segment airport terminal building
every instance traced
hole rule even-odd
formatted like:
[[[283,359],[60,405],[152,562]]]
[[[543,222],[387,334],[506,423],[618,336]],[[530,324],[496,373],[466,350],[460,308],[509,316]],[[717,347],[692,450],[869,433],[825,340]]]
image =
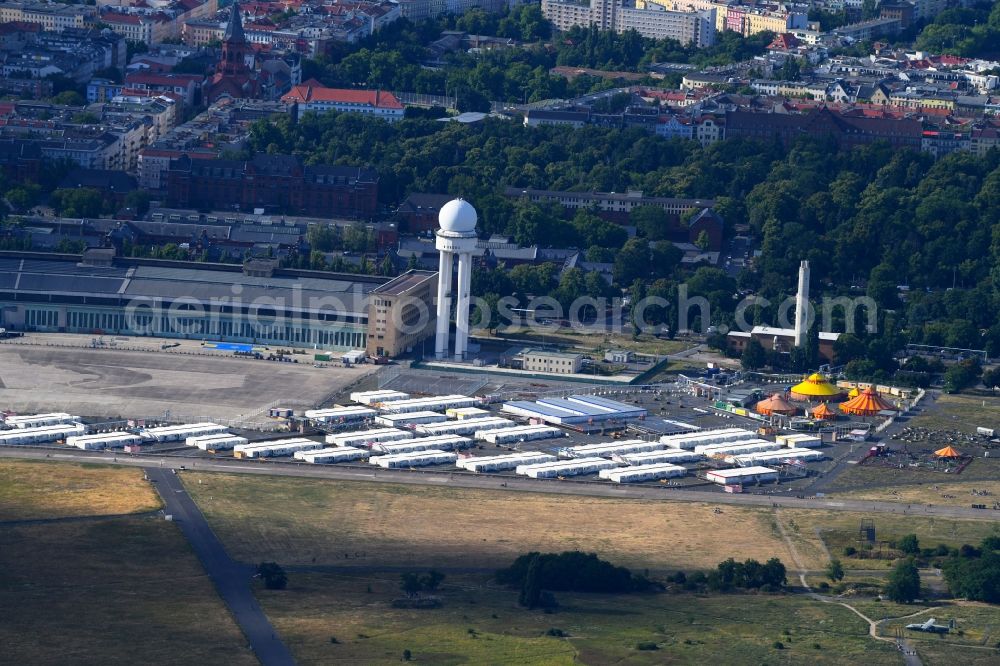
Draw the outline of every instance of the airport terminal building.
[[[97,249],[80,256],[24,252],[0,252],[0,325],[10,330],[160,337],[275,345],[325,350],[366,349],[369,341],[369,294],[389,280],[381,277],[278,268],[273,260],[252,260],[241,266],[114,257],[114,250]]]

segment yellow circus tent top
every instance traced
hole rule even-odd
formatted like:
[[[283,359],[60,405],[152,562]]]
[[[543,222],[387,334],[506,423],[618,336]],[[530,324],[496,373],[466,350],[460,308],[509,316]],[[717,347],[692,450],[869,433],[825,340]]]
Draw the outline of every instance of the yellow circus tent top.
[[[837,387],[829,382],[822,374],[814,373],[791,389],[791,398],[799,400],[822,400],[837,399],[842,397],[842,391]]]
[[[848,393],[848,398],[853,398],[857,397],[860,393],[860,389],[857,387],[853,387]]]
[[[825,401],[811,410],[811,413],[814,418],[826,420],[836,418],[836,413],[830,409],[827,403]]]
[[[893,405],[882,398],[871,388],[866,388],[856,397],[847,402],[840,405],[840,409],[848,414],[863,416],[871,416],[877,414],[881,411],[895,409]]]
[[[937,457],[947,458],[956,458],[961,457],[962,454],[951,446],[947,446],[934,452]]]

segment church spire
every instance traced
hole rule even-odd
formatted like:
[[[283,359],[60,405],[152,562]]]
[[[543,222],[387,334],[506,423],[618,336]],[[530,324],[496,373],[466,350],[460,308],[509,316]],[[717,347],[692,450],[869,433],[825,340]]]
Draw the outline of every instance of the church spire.
[[[238,3],[234,1],[231,7],[231,13],[223,38],[223,43],[245,43],[246,39],[242,24],[242,21]]]

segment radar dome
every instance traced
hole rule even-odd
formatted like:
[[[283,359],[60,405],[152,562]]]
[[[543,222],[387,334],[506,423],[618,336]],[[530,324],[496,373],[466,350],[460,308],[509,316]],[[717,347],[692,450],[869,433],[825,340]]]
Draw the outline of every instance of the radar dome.
[[[475,208],[465,200],[459,198],[450,201],[442,207],[439,213],[439,224],[442,231],[464,233],[474,232],[478,218]]]

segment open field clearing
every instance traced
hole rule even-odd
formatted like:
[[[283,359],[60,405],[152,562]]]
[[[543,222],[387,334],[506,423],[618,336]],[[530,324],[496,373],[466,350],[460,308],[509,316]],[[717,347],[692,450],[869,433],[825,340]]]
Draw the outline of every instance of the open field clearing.
[[[495,492],[491,491],[185,472],[184,483],[233,557],[250,563],[272,559],[283,564],[323,563],[372,567],[382,565],[432,565],[440,567],[497,567],[526,551],[587,550],[626,566],[651,569],[712,567],[727,557],[766,559],[776,555],[789,562],[788,549],[772,527],[768,510],[726,506],[718,515],[710,505]]]
[[[977,457],[958,475],[922,469],[902,468],[873,465],[852,465],[841,473],[826,489],[827,496],[855,499],[885,499],[910,503],[968,506],[974,501],[968,498],[971,489],[987,489],[994,493],[994,499],[982,498],[974,502],[991,504],[1000,497],[995,495],[1000,491],[997,481],[1000,477],[1000,457],[985,458]],[[956,495],[955,499],[941,496],[946,494]],[[940,486],[942,490],[935,490],[934,486]],[[953,491],[943,489],[947,487],[953,487]],[[897,442],[893,448],[901,446]]]
[[[411,650],[415,662],[439,664],[672,664],[795,663],[830,664],[863,663],[872,666],[900,663],[894,647],[870,640],[866,624],[846,609],[800,597],[755,595],[700,596],[692,595],[606,595],[557,593],[560,608],[552,615],[517,607],[517,592],[497,587],[484,576],[460,575],[447,577],[440,593],[442,608],[417,610],[393,609],[390,602],[399,596],[399,575],[383,574],[356,576],[291,572],[287,591],[258,591],[258,599],[301,664],[398,664],[403,650]],[[637,650],[639,642],[655,643],[657,650]],[[549,629],[560,629],[567,637],[546,636]],[[776,650],[774,642],[780,641],[786,649]]]
[[[2,460],[0,464],[0,520],[13,520],[135,513],[158,509],[161,505],[158,497],[148,482],[144,481],[142,470],[86,464],[29,462]]]
[[[277,400],[287,407],[311,406],[324,397],[367,374],[368,368],[313,368],[310,355],[299,355],[300,363],[280,363],[226,356],[185,355],[181,353],[45,347],[22,344],[0,344],[0,406],[21,412],[65,411],[76,415],[115,418],[122,416],[140,419],[163,418],[167,410],[175,420],[232,419],[254,415]]]
[[[257,664],[242,636],[176,525],[151,518],[138,517],[40,525],[7,526],[0,530],[0,565],[5,573],[0,580],[0,608],[6,609],[0,628],[3,662],[11,664]]]
[[[965,507],[981,503],[990,506],[996,501],[1000,500],[1000,469],[992,479],[972,480],[949,483],[926,482],[914,485],[898,485],[894,487],[874,488],[836,493],[828,493],[828,495],[850,499],[884,500],[910,504],[917,506],[928,504]],[[973,490],[980,492],[986,491],[988,495],[974,495]],[[955,476],[946,477],[948,481],[954,481]],[[972,465],[977,465],[981,462],[976,460]]]
[[[927,665],[934,666],[946,666],[952,664],[964,664],[983,665],[1000,663],[1000,607],[971,602],[960,602],[936,607],[912,619],[891,620],[880,625],[879,630],[882,636],[895,636],[898,630],[911,641]],[[923,622],[933,617],[938,624],[946,625],[954,618],[956,627],[947,635],[928,634],[903,629],[906,624]]]
[[[925,401],[921,403],[925,411],[912,417],[907,425],[943,430],[960,430],[974,435],[977,427],[1000,429],[1000,396],[977,396],[965,394],[938,394],[935,401]]]
[[[861,520],[865,514],[825,511],[803,510],[782,510],[780,515],[790,538],[806,568],[821,569],[828,560],[826,551],[840,559],[846,568],[869,569],[887,568],[886,561],[848,557],[844,553],[844,548],[850,546],[860,549],[857,539]],[[916,534],[922,547],[933,547],[941,543],[956,547],[966,544],[979,544],[985,536],[1000,533],[1000,523],[924,517],[917,515],[888,515],[882,514],[874,517],[877,541],[892,541],[910,533]]]

